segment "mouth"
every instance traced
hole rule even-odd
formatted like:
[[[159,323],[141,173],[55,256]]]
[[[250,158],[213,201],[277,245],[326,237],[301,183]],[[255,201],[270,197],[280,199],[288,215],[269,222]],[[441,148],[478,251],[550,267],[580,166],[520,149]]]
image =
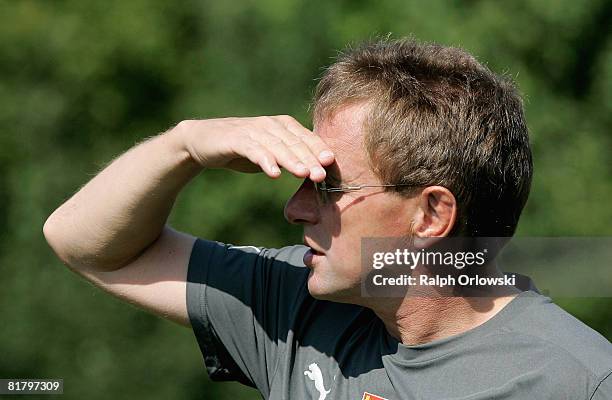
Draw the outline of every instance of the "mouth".
[[[306,237],[303,237],[303,244],[308,247],[309,247],[312,252],[317,255],[323,255],[326,253],[320,249],[318,247],[312,240]]]
[[[305,245],[310,248],[309,249],[304,255],[303,260],[304,264],[308,267],[312,267],[316,259],[325,255],[324,252],[321,251],[314,247],[312,242],[309,239],[305,238],[303,240],[304,245]]]

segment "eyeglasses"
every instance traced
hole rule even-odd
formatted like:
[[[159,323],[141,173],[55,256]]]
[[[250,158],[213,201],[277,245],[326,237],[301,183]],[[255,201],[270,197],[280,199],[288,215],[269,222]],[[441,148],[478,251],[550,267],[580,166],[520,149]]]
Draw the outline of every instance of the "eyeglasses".
[[[399,187],[401,186],[408,187],[416,187],[416,185],[404,184],[396,184],[374,185],[344,185],[337,187],[328,187],[324,181],[322,182],[313,182],[317,198],[321,204],[325,204],[329,203],[329,193],[340,193],[353,192],[361,190],[365,188]]]

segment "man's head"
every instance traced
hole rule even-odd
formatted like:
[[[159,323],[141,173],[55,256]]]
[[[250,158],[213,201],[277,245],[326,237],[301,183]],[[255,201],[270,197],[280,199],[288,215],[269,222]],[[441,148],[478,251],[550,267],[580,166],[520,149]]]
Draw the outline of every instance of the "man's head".
[[[531,156],[520,96],[510,81],[494,74],[463,50],[408,40],[383,40],[347,50],[325,72],[316,90],[314,101],[314,130],[335,151],[337,162],[329,169],[328,185],[351,184],[381,184],[404,185],[385,189],[372,189],[340,195],[332,204],[322,206],[314,203],[312,184],[306,181],[287,205],[286,214],[290,221],[304,224],[306,242],[321,253],[313,258],[313,270],[308,287],[314,295],[338,299],[353,297],[360,278],[360,237],[416,235],[421,236],[512,236],[529,192],[532,172]]]

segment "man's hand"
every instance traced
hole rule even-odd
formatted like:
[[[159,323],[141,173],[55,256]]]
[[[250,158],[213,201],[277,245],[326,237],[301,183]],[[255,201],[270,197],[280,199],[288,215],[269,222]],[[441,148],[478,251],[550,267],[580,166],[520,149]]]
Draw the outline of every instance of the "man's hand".
[[[262,171],[272,178],[278,178],[281,173],[280,168],[284,168],[299,178],[307,178],[319,182],[324,180],[326,175],[324,168],[334,162],[334,155],[328,147],[321,139],[289,115],[242,118],[228,118],[204,120],[193,120],[183,121],[174,128],[175,133],[181,137],[185,147],[193,159],[204,168],[226,168],[244,172],[257,172]]]
[[[110,293],[156,314],[188,326],[189,322],[185,300],[186,290],[187,266],[195,237],[175,231],[165,225],[175,199],[182,188],[204,168],[227,168],[245,172],[263,171],[272,178],[280,176],[280,168],[285,168],[297,177],[321,182],[325,177],[324,167],[334,163],[334,156],[319,138],[288,115],[274,117],[230,118],[182,122],[168,132],[152,138],[134,147],[116,159],[56,210],[47,220],[43,229],[47,240],[60,259],[76,272]]]

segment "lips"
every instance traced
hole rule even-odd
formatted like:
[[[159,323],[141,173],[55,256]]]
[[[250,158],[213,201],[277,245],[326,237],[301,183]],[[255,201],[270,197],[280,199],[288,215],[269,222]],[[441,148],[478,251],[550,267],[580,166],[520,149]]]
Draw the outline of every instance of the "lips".
[[[313,250],[312,249],[308,249],[310,250],[307,250],[303,257],[303,262],[307,267],[311,267],[312,266],[312,262],[315,255]]]
[[[309,248],[305,254],[304,253],[303,260],[304,264],[309,267],[312,267],[313,263],[316,258],[324,255],[324,253],[320,251],[313,247],[311,241],[305,238],[304,238],[303,242],[306,246],[310,247]]]
[[[303,261],[306,266],[309,267],[313,267],[317,259],[324,256],[324,254],[317,251],[311,248],[306,251],[306,252],[303,257]]]
[[[304,236],[303,241],[304,245],[310,248],[311,251],[316,255],[324,255],[325,253],[316,246],[314,242],[309,239],[305,237]]]

